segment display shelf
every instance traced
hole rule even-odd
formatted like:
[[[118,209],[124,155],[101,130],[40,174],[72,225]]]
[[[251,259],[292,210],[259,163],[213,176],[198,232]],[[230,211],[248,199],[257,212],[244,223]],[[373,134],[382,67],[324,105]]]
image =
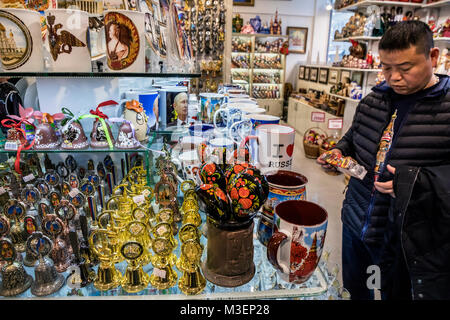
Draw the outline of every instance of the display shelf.
[[[337,11],[349,11],[356,10],[369,7],[369,6],[376,5],[385,6],[383,5],[390,6],[396,6],[413,7],[420,8],[418,7],[423,7],[424,5],[420,3],[405,2],[397,1],[369,1],[365,0],[339,9],[334,9]]]
[[[433,39],[436,43],[436,41],[445,42],[450,42],[450,37],[438,37]]]
[[[442,7],[446,5],[450,5],[450,0],[441,0],[441,1],[433,3],[427,4],[423,4],[422,7],[425,8],[435,8]]]
[[[334,39],[333,41],[338,42],[347,42],[351,40],[360,41],[377,41],[381,39],[382,37],[361,36],[360,36],[355,36],[351,37],[338,39]]]
[[[0,72],[0,76],[5,77],[10,77],[15,78],[20,77],[53,78],[131,78],[135,77],[154,78],[200,78],[202,74],[198,73],[129,73],[125,72],[121,73],[117,72],[19,72]]]
[[[340,67],[336,67],[328,65],[304,65],[307,67],[327,68],[329,69],[348,70],[353,71],[372,72],[380,72],[383,70],[381,69],[362,69],[356,68]]]
[[[286,35],[267,34],[257,33],[251,34],[233,33],[232,36],[236,36],[236,37],[240,36],[247,37],[253,37],[253,36],[258,37],[262,37],[279,38],[284,38],[288,39],[290,37]]]
[[[29,299],[34,300],[57,299],[55,300],[74,299],[84,300],[93,299],[117,299],[118,295],[122,299],[146,299],[159,300],[174,299],[178,300],[191,299],[201,300],[210,299],[228,300],[243,299],[283,299],[304,298],[325,295],[329,287],[329,277],[325,261],[321,260],[311,277],[305,282],[301,284],[294,284],[283,281],[267,259],[266,248],[254,237],[254,262],[256,270],[251,281],[241,286],[229,288],[217,286],[208,281],[204,291],[197,295],[184,295],[176,285],[168,289],[160,290],[153,288],[150,283],[147,288],[137,293],[127,293],[120,287],[107,291],[100,291],[95,288],[92,283],[85,287],[80,289],[82,296],[70,295],[72,289],[65,284],[60,290],[53,294],[43,297],[37,297],[31,294],[30,289],[15,297],[1,297],[5,300]],[[200,242],[204,247],[202,261],[206,261],[207,251],[207,239],[202,236]],[[124,274],[127,266],[126,261],[114,265],[118,271]],[[144,272],[150,274],[153,270],[152,264],[148,264],[143,267]],[[23,266],[27,273],[34,277],[34,267]],[[180,279],[182,274],[174,265],[174,270]],[[180,254],[180,244],[174,252],[178,257]],[[62,273],[65,277],[69,277],[69,271]],[[203,222],[205,219],[205,214],[201,212]],[[255,220],[255,236],[257,224]],[[97,272],[98,265],[93,270]]]
[[[339,95],[330,93],[328,93],[330,96],[340,98],[345,100],[348,101],[359,103],[361,100],[356,99],[352,99],[352,98]]]

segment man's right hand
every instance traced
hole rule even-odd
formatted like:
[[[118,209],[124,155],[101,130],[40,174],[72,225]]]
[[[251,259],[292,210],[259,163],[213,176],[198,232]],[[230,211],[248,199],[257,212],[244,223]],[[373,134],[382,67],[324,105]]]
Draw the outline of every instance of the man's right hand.
[[[324,161],[319,158],[322,156],[319,156],[316,160],[317,163],[321,165],[325,168],[331,168],[332,166],[328,164]],[[331,150],[332,153],[338,155],[342,155],[341,151],[340,150],[335,148]]]

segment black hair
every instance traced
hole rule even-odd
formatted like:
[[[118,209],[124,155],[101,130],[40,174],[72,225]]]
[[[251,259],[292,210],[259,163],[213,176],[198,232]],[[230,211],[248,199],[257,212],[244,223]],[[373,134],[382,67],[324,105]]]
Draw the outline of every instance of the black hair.
[[[433,33],[427,24],[421,21],[411,20],[413,21],[402,21],[387,29],[379,43],[378,49],[381,50],[391,51],[400,50],[406,50],[412,46],[416,46],[416,52],[425,54],[427,56],[432,48],[434,48]]]

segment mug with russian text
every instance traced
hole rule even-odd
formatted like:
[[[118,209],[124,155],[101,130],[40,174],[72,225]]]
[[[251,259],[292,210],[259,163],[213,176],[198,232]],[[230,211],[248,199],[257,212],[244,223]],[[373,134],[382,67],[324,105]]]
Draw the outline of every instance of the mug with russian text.
[[[247,136],[241,143],[241,149],[245,148],[245,145],[254,139],[258,142],[256,148],[251,148],[252,153],[251,158],[259,165],[261,170],[263,173],[274,169],[284,169],[289,170],[292,165],[292,157],[294,149],[295,135],[295,129],[287,125],[275,124],[264,124],[256,127],[254,136]]]

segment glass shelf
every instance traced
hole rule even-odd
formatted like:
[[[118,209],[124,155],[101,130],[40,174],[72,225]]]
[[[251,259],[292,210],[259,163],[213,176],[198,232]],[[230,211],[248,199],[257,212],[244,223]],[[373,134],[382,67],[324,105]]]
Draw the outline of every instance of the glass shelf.
[[[261,244],[256,238],[256,228],[258,218],[255,218],[254,247],[254,261],[256,269],[255,274],[251,281],[241,286],[229,288],[215,285],[208,281],[206,286],[203,292],[197,295],[186,295],[181,292],[177,285],[165,290],[159,290],[152,287],[150,283],[147,288],[137,293],[128,293],[120,287],[107,291],[100,291],[95,288],[92,283],[86,287],[80,289],[82,296],[74,295],[69,295],[73,289],[68,287],[66,283],[58,292],[44,297],[54,299],[78,299],[82,300],[91,299],[117,299],[118,296],[128,299],[150,299],[154,300],[165,299],[266,299],[290,299],[297,298],[318,297],[325,294],[330,286],[329,276],[326,263],[322,260],[310,278],[305,282],[301,284],[294,284],[283,281],[274,268],[268,261],[266,255],[266,247]],[[3,299],[42,299],[33,295],[29,289],[18,296],[5,298]],[[127,266],[127,262],[122,262],[115,265],[116,269],[124,275]],[[202,261],[206,260],[207,239],[202,235],[201,242],[204,247]],[[143,267],[144,272],[151,274],[153,270],[151,263]],[[30,267],[24,266],[26,272],[34,278],[34,268]],[[180,255],[180,243],[173,252],[178,258]],[[182,274],[174,265],[173,269],[177,274],[179,280]],[[205,220],[205,214],[201,212],[203,224]],[[62,273],[65,277],[69,276],[69,271]],[[98,266],[92,268],[97,272]]]
[[[0,72],[0,76],[5,77],[11,77],[15,78],[20,77],[26,77],[49,78],[61,78],[59,77],[68,78],[123,78],[127,77],[154,78],[200,78],[202,74],[198,73],[134,73],[102,72]]]
[[[104,148],[94,148],[88,147],[90,148],[82,149],[68,150],[62,149],[39,150],[32,149],[28,150],[23,150],[22,149],[21,154],[26,153],[93,153],[98,152],[96,153],[115,152],[113,153],[122,152],[128,152],[132,153],[137,152],[143,153],[141,152],[150,152],[152,151],[145,148],[125,149],[112,148],[114,149]],[[7,150],[1,149],[0,154],[7,153],[15,153],[18,151],[11,150]]]

